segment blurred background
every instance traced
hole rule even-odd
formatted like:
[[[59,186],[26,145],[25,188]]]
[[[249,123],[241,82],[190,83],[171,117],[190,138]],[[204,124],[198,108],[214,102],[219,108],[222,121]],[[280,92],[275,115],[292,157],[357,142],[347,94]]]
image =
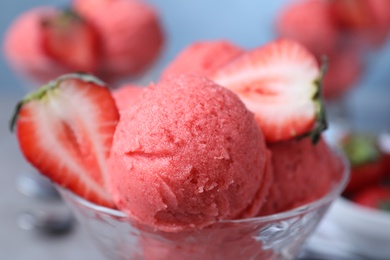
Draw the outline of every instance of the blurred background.
[[[20,155],[14,135],[9,132],[9,122],[16,102],[25,94],[28,87],[27,81],[22,79],[8,66],[2,50],[0,57],[0,185],[1,192],[0,203],[0,259],[30,260],[101,259],[82,227],[77,226],[65,234],[50,234],[30,225],[31,212],[44,211],[48,208],[61,212],[62,208],[58,209],[56,200],[36,198],[20,191],[19,177],[31,170]],[[156,79],[161,71],[175,56],[182,49],[194,41],[218,39],[226,39],[248,49],[264,44],[277,37],[275,30],[275,19],[286,4],[294,1],[284,0],[263,1],[251,0],[219,0],[209,1],[147,0],[159,12],[166,39],[164,49],[148,79]],[[363,72],[350,91],[342,99],[343,106],[348,112],[351,128],[379,133],[390,129],[390,42],[387,38],[380,47],[369,51],[365,58],[366,65]],[[47,5],[63,7],[69,4],[68,0],[32,0],[14,1],[6,0],[0,2],[0,42],[3,43],[7,29],[15,18],[23,12],[33,7]],[[28,44],[29,38],[23,39]]]
[[[272,19],[280,6],[283,4],[284,0],[277,0],[263,5],[254,0],[235,1],[231,0],[226,1],[218,0],[212,2],[206,1],[195,1],[186,3],[181,1],[169,0],[162,1],[154,0],[150,0],[149,3],[156,7],[160,15],[167,38],[167,42],[159,65],[162,66],[172,59],[178,52],[192,42],[197,40],[218,39],[222,38],[231,40],[244,47],[251,48],[265,43],[273,38]],[[0,26],[2,43],[7,28],[14,19],[23,12],[33,7],[48,5],[61,7],[66,5],[70,2],[66,0],[38,0],[8,1],[9,0],[0,2],[1,17]],[[1,92],[14,92],[21,89],[21,84],[18,78],[9,68],[4,60],[4,55],[2,52],[1,67],[1,77],[3,80],[1,87]]]

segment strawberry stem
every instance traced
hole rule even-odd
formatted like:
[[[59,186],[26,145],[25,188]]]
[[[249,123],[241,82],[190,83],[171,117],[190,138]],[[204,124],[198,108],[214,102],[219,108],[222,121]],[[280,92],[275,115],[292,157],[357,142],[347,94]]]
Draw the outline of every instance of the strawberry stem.
[[[384,201],[381,201],[379,204],[379,208],[380,210],[389,211],[390,213],[390,199]]]
[[[357,166],[367,164],[365,163],[375,162],[379,160],[381,155],[379,148],[377,147],[376,138],[374,135],[359,133],[351,133],[341,144],[342,148],[346,154],[352,166]]]
[[[10,122],[10,131],[13,132],[19,113],[21,109],[24,105],[32,100],[39,100],[43,98],[46,94],[48,90],[49,89],[53,87],[50,83],[46,85],[44,85],[36,91],[33,92],[28,94],[20,101],[17,104],[11,119]]]
[[[66,74],[57,78],[57,79],[49,82],[41,87],[37,90],[26,95],[22,100],[18,102],[16,106],[13,114],[10,121],[10,131],[13,132],[18,118],[19,113],[22,107],[27,103],[33,100],[40,100],[45,97],[48,92],[49,91],[56,88],[60,83],[62,81],[71,78],[75,78],[83,80],[85,82],[91,82],[100,86],[107,87],[107,86],[104,82],[97,78],[92,75],[85,73],[72,73],[70,74]]]
[[[323,79],[328,67],[328,61],[326,56],[322,56],[321,72],[319,78],[313,83],[317,85],[317,90],[314,94],[312,99],[316,106],[316,120],[315,125],[313,130],[307,134],[303,135],[303,137],[310,136],[313,144],[315,144],[320,140],[321,134],[322,132],[328,128],[328,126],[327,117],[322,95],[323,83]]]
[[[44,27],[51,26],[55,25],[53,26],[63,27],[73,22],[85,22],[83,18],[76,12],[73,9],[69,8],[63,8],[58,15],[53,18],[54,17],[43,17],[41,21],[41,25]]]

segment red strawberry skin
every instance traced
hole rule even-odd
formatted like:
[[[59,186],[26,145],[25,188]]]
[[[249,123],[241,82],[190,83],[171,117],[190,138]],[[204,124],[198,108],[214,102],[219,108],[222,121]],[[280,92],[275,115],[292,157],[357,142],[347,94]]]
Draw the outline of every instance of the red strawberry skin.
[[[46,51],[42,47],[42,40],[43,36],[41,22],[42,17],[52,17],[57,16],[59,12],[57,9],[50,7],[41,7],[37,8],[34,8],[21,14],[12,22],[4,36],[4,43],[3,47],[4,56],[7,60],[8,64],[21,76],[28,78],[29,82],[39,83],[46,82],[63,74],[69,72],[68,69],[47,55]]]
[[[366,188],[362,190],[357,193],[352,197],[351,196],[351,200],[360,205],[371,208],[376,209],[382,210],[390,212],[390,187],[384,186],[374,185]]]
[[[316,131],[317,127],[323,128],[326,124],[321,100],[319,82],[321,78],[321,72],[316,59],[309,51],[300,44],[291,40],[281,39],[247,52],[220,68],[211,77],[215,82],[229,89],[238,95],[250,111],[254,113],[256,120],[263,132],[267,142],[273,142],[286,140]]]
[[[335,18],[339,26],[343,28],[352,30],[367,29],[373,29],[383,26],[389,26],[390,17],[387,15],[390,14],[390,5],[389,1],[385,0],[339,0],[337,1],[330,1],[331,11]]]
[[[345,32],[354,34],[354,42],[362,45],[371,46],[379,46],[384,43],[389,33],[390,27],[390,1],[386,0],[338,0],[336,1],[330,1],[331,9],[332,14],[339,28],[344,30]]]
[[[328,67],[327,71],[324,76],[323,83],[323,92],[325,100],[333,100],[338,98],[342,96],[352,89],[359,80],[364,71],[364,66],[362,58],[358,51],[351,48],[348,49],[344,48],[334,52],[328,56]]]
[[[383,155],[383,158],[386,175],[389,179],[390,177],[390,133],[388,132],[384,132],[378,135],[378,145],[380,150]]]
[[[43,16],[41,21],[42,27],[42,42],[43,48],[50,57],[67,67],[72,71],[87,72],[91,73],[95,72],[99,65],[101,48],[100,47],[100,40],[95,28],[75,13],[71,11],[63,11],[54,16]]]
[[[387,177],[390,178],[390,154],[386,154],[384,157],[385,165],[385,169]]]
[[[365,187],[377,184],[381,182],[385,173],[384,156],[378,145],[377,136],[372,134],[356,132],[350,133],[342,139],[340,144],[348,158],[351,165],[351,174],[349,182],[344,191],[344,195],[349,195]]]
[[[44,6],[42,7],[34,8],[23,13],[16,18],[9,27],[4,37],[4,54],[10,66],[20,75],[28,78],[29,82],[33,81],[38,86],[63,74],[77,71],[90,72],[95,72],[100,63],[100,42],[95,32],[92,27],[79,17],[57,8]]]
[[[115,103],[108,89],[94,82],[84,80],[72,75],[61,78],[43,87],[20,103],[16,120],[17,136],[20,148],[26,159],[44,175],[59,185],[92,202],[103,206],[114,207],[109,194],[106,189],[106,161],[109,156],[112,139],[119,116]]]
[[[276,23],[276,29],[279,36],[296,40],[302,44],[317,56],[325,55],[331,53],[336,47],[339,36],[339,31],[331,15],[329,2],[320,0],[302,0],[300,1],[293,1],[285,6],[284,8],[278,16]]]
[[[351,167],[351,176],[349,182],[346,187],[344,191],[345,194],[350,194],[370,185],[372,185],[380,183],[384,176],[384,168],[383,161],[380,161],[368,163],[359,166]]]
[[[102,63],[99,69],[99,76],[106,80],[114,81],[119,78],[128,77],[135,77],[141,75],[154,63],[162,51],[164,43],[164,34],[157,10],[146,1],[132,0],[72,0],[72,7],[83,17],[95,27],[101,37],[102,43]]]

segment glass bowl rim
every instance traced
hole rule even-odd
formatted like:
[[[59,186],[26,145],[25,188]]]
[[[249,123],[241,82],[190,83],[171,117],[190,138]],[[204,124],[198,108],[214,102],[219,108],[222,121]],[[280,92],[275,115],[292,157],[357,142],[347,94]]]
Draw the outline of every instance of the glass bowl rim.
[[[227,223],[246,223],[255,222],[262,223],[285,219],[304,214],[313,210],[317,209],[331,201],[341,194],[349,179],[350,175],[350,165],[347,158],[340,148],[335,147],[331,147],[332,152],[340,159],[344,168],[340,181],[334,184],[331,190],[319,199],[287,211],[282,212],[270,215],[247,218],[242,219],[224,220],[217,221],[215,224],[220,223],[222,224]],[[56,188],[60,191],[61,196],[65,195],[78,204],[92,211],[114,217],[124,221],[130,220],[124,212],[102,206],[97,205],[82,198],[70,191],[60,186],[56,185]]]

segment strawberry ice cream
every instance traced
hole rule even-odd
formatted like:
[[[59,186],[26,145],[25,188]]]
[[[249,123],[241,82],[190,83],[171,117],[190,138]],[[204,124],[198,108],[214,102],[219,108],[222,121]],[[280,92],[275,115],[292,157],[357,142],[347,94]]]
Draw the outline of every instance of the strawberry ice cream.
[[[268,154],[261,131],[256,124],[253,114],[249,112],[235,94],[202,77],[194,75],[183,75],[149,87],[143,92],[142,99],[122,114],[115,134],[110,161],[110,189],[117,206],[132,218],[144,224],[166,231],[181,231],[204,227],[223,219],[234,219],[255,216],[262,205],[271,181],[266,167]]]
[[[28,11],[20,15],[9,28],[4,38],[4,55],[11,66],[19,73],[27,78],[34,79],[39,82],[46,82],[66,72],[67,69],[49,56],[42,47],[42,42],[43,32],[41,26],[41,19],[45,16],[55,16],[59,11],[50,7],[40,7]]]
[[[170,65],[168,65],[161,77],[164,78],[190,72],[206,76],[211,75],[217,69],[244,52],[244,50],[230,42],[222,40],[217,41],[206,41],[193,43],[182,51],[178,55]]]
[[[130,76],[137,76],[149,68],[156,59],[162,50],[164,39],[162,28],[156,10],[145,2],[137,0],[73,0],[73,6],[77,12],[94,25],[101,37],[102,41],[102,49],[103,60],[100,73],[104,79],[111,79],[119,77]]]
[[[273,177],[273,183],[265,203],[260,212],[260,215],[268,215],[283,212],[316,200],[328,192],[331,188],[333,184],[337,182],[342,170],[341,160],[334,155],[325,142],[321,139],[315,146],[308,137],[301,140],[292,140],[270,144],[268,146],[272,153]]]
[[[140,246],[143,250],[144,258],[148,260],[162,260],[167,259],[178,260],[185,259],[196,254],[196,259],[222,259],[226,260],[247,259],[259,260],[266,259],[273,259],[276,257],[273,251],[263,248],[263,241],[256,239],[258,235],[257,231],[248,226],[244,229],[239,222],[235,223],[227,223],[222,221],[201,229],[197,229],[196,232],[188,231],[174,233],[154,231],[154,235],[151,236],[146,234],[142,237]],[[261,190],[266,191],[270,188],[266,188],[272,183],[272,167],[270,157],[267,160],[266,171],[268,180],[263,181],[263,186]],[[156,239],[155,234],[157,234],[165,239]],[[189,242],[188,237],[192,237]]]
[[[136,102],[139,96],[141,95],[143,88],[129,84],[120,87],[114,90],[113,90],[112,94],[120,113],[128,108],[133,106]]]

